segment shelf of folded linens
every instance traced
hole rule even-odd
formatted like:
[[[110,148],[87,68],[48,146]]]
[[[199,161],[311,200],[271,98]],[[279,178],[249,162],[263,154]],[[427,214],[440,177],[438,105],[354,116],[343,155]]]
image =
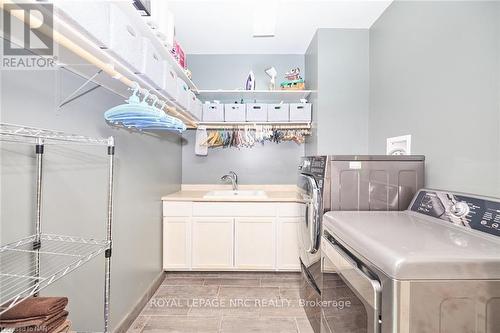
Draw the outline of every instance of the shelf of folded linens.
[[[35,294],[107,250],[111,243],[105,240],[87,239],[78,237],[49,234],[42,234],[39,238],[35,235],[30,236],[0,247],[0,315],[29,297]],[[37,258],[39,258],[39,265],[35,265]]]

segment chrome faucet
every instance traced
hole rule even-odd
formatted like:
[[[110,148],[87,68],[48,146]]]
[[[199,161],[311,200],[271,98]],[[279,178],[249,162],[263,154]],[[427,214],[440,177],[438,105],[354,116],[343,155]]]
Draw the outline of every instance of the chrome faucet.
[[[227,182],[228,180],[231,181],[233,191],[237,191],[238,189],[238,177],[236,173],[232,171],[229,171],[229,173],[221,177],[221,180]]]

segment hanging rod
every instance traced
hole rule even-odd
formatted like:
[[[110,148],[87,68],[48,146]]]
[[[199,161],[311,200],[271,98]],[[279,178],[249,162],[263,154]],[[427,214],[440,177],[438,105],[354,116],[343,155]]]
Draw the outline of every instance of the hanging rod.
[[[95,66],[114,78],[120,81],[128,87],[133,88],[135,83],[135,82],[116,70],[115,70],[113,65],[105,62],[84,49],[59,32],[54,29],[50,30],[44,22],[33,15],[29,14],[30,19],[29,20],[30,27],[36,27],[38,31],[40,31],[47,36],[51,36],[54,41]],[[197,127],[197,123],[188,115],[183,112],[179,112],[175,106],[165,106],[164,112],[165,111],[173,116],[180,118],[187,123],[188,127]],[[59,18],[53,15],[54,23],[56,22],[64,26],[69,30],[78,35],[82,39],[88,40],[86,38]],[[25,24],[29,24],[25,20],[25,16],[23,11],[11,11],[10,15],[14,16]],[[17,4],[9,0],[0,0],[0,8],[4,10],[4,4]],[[176,103],[166,98],[159,98],[159,100],[163,99],[172,105],[176,105]],[[107,57],[114,59],[111,55],[106,54]],[[88,42],[97,49],[98,48],[89,41]],[[141,91],[146,91],[147,89],[142,88]]]
[[[299,123],[265,122],[229,122],[225,123],[223,122],[219,123],[209,122],[200,122],[197,126],[202,126],[208,129],[248,129],[253,127],[258,128],[263,127],[263,128],[286,129],[310,129],[311,127],[310,123]]]

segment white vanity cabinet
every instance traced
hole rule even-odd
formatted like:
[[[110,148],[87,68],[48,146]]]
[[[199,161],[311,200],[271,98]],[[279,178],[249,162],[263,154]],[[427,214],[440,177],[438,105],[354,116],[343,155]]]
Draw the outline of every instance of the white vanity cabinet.
[[[173,269],[183,269],[191,265],[191,237],[190,239],[191,232],[190,228],[191,228],[190,218],[184,217],[164,217],[163,222],[163,262],[168,264],[169,267]]]
[[[277,223],[278,227],[277,236],[277,267],[283,270],[298,270],[300,269],[298,243],[298,231],[300,218],[295,217],[287,217],[285,218],[279,218]]]
[[[305,213],[304,204],[292,202],[208,202],[164,201],[163,206],[164,223],[163,228],[163,266],[165,270],[283,270],[296,271],[300,270],[298,255],[298,227]]]
[[[267,218],[250,218],[235,218],[235,268],[244,270],[261,269],[273,270],[276,266],[276,258],[275,253],[276,249],[275,232],[275,219],[271,217]]]
[[[233,219],[229,218],[218,218],[208,217],[206,218],[192,218],[191,248],[192,264],[192,269],[229,269],[233,267],[233,244],[234,240],[233,233]]]

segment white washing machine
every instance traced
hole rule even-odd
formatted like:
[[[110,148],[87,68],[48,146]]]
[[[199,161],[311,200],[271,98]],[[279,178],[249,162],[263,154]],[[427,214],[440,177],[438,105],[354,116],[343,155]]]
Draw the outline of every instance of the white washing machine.
[[[431,190],[422,190],[417,193],[408,210],[401,212],[353,212],[339,211],[326,213],[323,220],[322,262],[321,332],[380,333],[500,333],[500,199]]]

